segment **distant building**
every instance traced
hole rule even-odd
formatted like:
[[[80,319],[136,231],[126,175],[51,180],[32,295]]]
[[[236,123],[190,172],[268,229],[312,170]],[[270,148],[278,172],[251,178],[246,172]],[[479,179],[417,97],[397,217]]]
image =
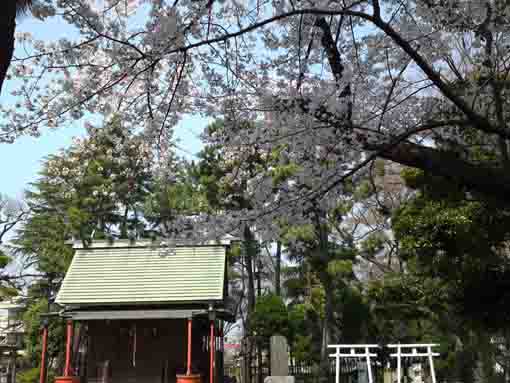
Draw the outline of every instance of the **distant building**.
[[[18,357],[24,355],[23,347],[24,329],[21,315],[26,306],[14,301],[9,302],[0,302],[0,383],[15,383],[16,370]]]

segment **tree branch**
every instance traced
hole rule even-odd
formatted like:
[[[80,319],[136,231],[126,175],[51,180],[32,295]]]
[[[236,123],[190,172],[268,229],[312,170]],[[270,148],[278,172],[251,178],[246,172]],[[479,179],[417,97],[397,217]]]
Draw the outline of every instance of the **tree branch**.
[[[458,96],[448,84],[442,80],[439,73],[435,71],[431,65],[421,56],[415,48],[387,23],[380,18],[375,17],[370,20],[389,37],[410,57],[427,76],[430,81],[441,91],[443,95],[453,103],[461,112],[465,114],[467,118],[471,119],[475,128],[483,132],[496,135],[510,139],[510,132],[495,126],[486,118],[474,111],[462,97]]]
[[[444,151],[407,142],[402,142],[379,152],[379,157],[407,166],[418,168],[436,175],[450,178],[471,189],[502,200],[510,202],[510,174],[509,169],[501,167],[489,167],[479,163],[474,164],[457,157],[454,153]],[[381,145],[371,145],[367,144],[365,149],[370,150],[381,150]]]
[[[5,7],[0,18],[0,90],[0,94],[13,56],[15,39],[16,20],[16,2],[11,0],[5,2],[4,7]]]

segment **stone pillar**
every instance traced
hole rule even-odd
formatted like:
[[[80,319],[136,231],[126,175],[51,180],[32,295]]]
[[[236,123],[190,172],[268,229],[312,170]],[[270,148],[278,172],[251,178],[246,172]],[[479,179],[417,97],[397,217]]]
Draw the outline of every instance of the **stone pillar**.
[[[384,370],[383,377],[384,383],[393,383],[394,381],[394,376],[393,371],[389,368],[385,368]]]
[[[289,371],[288,370],[289,358],[287,342],[285,337],[279,335],[271,336],[270,342],[271,372],[271,376],[269,376],[265,379],[264,383],[294,383],[294,376],[288,376]]]
[[[270,339],[271,376],[288,376],[288,366],[289,362],[287,341],[285,337],[280,335],[273,335]]]
[[[361,361],[358,361],[357,364],[358,377],[357,379],[358,383],[368,383],[368,367],[366,363]]]

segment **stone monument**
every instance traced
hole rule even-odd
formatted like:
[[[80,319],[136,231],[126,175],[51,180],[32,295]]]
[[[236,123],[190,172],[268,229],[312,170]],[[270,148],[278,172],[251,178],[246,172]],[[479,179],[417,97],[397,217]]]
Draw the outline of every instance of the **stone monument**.
[[[288,349],[287,341],[285,337],[280,335],[275,335],[270,338],[271,377],[269,375],[264,381],[264,383],[294,383],[294,377],[289,375],[288,366],[289,362]]]

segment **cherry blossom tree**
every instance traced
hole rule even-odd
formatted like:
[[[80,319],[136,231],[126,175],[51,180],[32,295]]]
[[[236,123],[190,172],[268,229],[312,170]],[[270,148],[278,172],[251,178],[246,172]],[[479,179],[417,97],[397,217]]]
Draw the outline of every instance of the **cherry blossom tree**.
[[[141,1],[135,16],[118,10],[124,0],[106,0],[101,8],[85,0],[40,0],[31,10],[39,18],[62,17],[80,33],[77,40],[37,41],[27,34],[21,37],[26,55],[14,58],[10,76],[16,80],[15,105],[2,105],[1,141],[10,141],[23,134],[38,135],[43,128],[63,126],[71,118],[78,120],[119,112],[132,128],[143,130],[144,140],[157,146],[162,158],[169,152],[173,129],[184,113],[200,113],[227,121],[224,131],[206,138],[237,157],[238,169],[225,176],[228,180],[245,179],[253,152],[266,153],[276,165],[261,169],[248,180],[246,192],[252,202],[250,210],[237,212],[237,221],[254,221],[270,235],[276,233],[275,218],[283,215],[309,221],[307,211],[318,204],[326,211],[343,192],[349,179],[359,177],[376,157],[458,180],[471,191],[507,200],[510,190],[508,166],[508,58],[510,6],[503,0],[417,0],[407,1],[385,0],[210,0],[206,1],[170,0]],[[434,142],[448,140],[464,143],[468,134],[475,134],[495,153],[493,161],[474,161],[469,155],[437,147]],[[239,122],[257,120],[257,129],[238,129]]]
[[[9,66],[11,62],[14,49],[16,25],[16,17],[26,12],[32,3],[32,0],[9,0],[5,2],[5,8],[0,17],[0,28],[1,32],[0,43],[0,91],[1,91]]]

